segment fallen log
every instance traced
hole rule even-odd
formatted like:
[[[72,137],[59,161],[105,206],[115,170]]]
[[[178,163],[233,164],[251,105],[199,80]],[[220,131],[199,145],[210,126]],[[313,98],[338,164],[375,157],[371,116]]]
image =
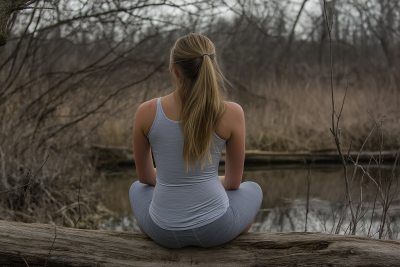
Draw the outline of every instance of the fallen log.
[[[309,151],[287,152],[278,152],[254,150],[245,150],[245,165],[260,164],[294,163],[300,164],[309,163],[331,163],[340,162],[340,158],[336,151]],[[112,165],[134,165],[134,156],[132,148],[114,146],[92,145],[92,149],[97,151],[100,156],[98,164],[107,166]],[[375,156],[379,155],[384,156],[385,162],[393,162],[397,155],[397,150],[391,151],[363,151],[360,155],[359,162],[363,162],[368,163],[371,158],[371,154]],[[225,150],[223,150],[220,159],[220,164],[225,164]],[[353,158],[357,158],[358,152],[353,151],[348,154]]]
[[[76,229],[57,227],[55,237],[55,226],[42,224],[29,224],[5,221],[0,221],[0,266],[44,266],[48,256],[47,266],[167,266],[171,265],[180,266],[196,265],[201,266],[400,266],[400,242],[391,240],[379,240],[370,238],[316,233],[251,233],[243,234],[227,244],[212,248],[187,247],[182,249],[167,249],[157,244],[145,235],[140,233]]]

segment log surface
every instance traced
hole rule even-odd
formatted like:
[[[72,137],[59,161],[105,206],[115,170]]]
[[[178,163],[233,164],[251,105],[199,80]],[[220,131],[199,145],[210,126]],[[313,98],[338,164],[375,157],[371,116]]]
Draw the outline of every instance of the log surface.
[[[57,235],[54,246],[48,259],[47,266],[188,266],[196,265],[201,266],[400,266],[400,241],[380,240],[362,237],[337,235],[318,233],[251,233],[243,234],[227,244],[212,248],[187,247],[180,249],[167,249],[157,244],[145,235],[140,233],[76,229],[57,227]],[[42,224],[28,224],[5,221],[0,221],[0,266],[27,266],[24,260],[31,266],[44,266],[55,236],[55,226]]]

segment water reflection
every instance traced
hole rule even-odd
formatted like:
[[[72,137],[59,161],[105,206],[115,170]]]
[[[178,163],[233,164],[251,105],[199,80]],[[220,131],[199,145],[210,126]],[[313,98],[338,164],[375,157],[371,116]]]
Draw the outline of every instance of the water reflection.
[[[301,232],[305,230],[307,189],[307,178],[309,170],[307,166],[282,165],[253,169],[249,169],[244,172],[243,181],[255,181],[262,187],[264,196],[261,208],[250,231],[257,232]],[[307,230],[311,232],[319,232],[334,233],[341,210],[341,206],[345,193],[345,185],[342,170],[339,165],[315,166],[311,172],[310,201],[307,219]],[[108,173],[104,181],[105,192],[103,202],[108,208],[115,212],[114,217],[99,225],[99,229],[137,232],[139,229],[133,216],[128,197],[128,191],[131,184],[137,180],[135,170],[129,169],[119,173]],[[354,207],[357,211],[358,200],[361,195],[364,200],[358,211],[361,218],[357,226],[357,234],[364,236],[370,235],[377,236],[377,231],[381,222],[382,206],[379,197],[374,211],[374,216],[372,216],[373,205],[377,187],[368,178],[359,176],[355,179],[352,193],[355,203]],[[397,192],[390,209],[390,224],[393,238],[400,239],[400,198]],[[340,234],[349,233],[348,227],[350,223],[351,215],[348,209]],[[383,175],[389,175],[390,169],[384,170]],[[377,170],[371,170],[371,177],[375,175]]]

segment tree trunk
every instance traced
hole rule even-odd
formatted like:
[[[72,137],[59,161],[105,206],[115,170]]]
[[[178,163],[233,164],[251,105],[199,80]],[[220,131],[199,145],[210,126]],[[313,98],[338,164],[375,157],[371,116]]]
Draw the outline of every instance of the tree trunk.
[[[57,227],[55,236],[55,226],[40,224],[28,224],[4,221],[0,221],[0,266],[44,266],[48,257],[47,266],[167,266],[171,265],[184,266],[194,265],[205,266],[400,266],[400,241],[380,240],[362,237],[337,235],[318,233],[251,233],[243,234],[229,243],[213,248],[187,247],[180,249],[167,249],[157,244],[145,235],[140,233],[88,230]]]

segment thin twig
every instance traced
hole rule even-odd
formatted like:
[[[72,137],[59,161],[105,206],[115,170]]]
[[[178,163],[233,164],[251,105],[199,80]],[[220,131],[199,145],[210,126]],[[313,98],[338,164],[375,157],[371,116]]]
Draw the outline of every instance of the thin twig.
[[[308,185],[307,196],[306,209],[306,213],[305,228],[305,232],[307,232],[307,223],[308,219],[309,205],[310,190],[311,176],[311,166],[310,164],[309,174],[307,178],[308,178]]]
[[[324,11],[326,20],[326,24],[328,29],[328,32],[330,40],[330,71],[331,85],[332,103],[332,130],[331,128],[332,133],[335,133],[335,129],[334,116],[335,112],[334,103],[334,99],[333,80],[333,73],[332,54],[332,43],[331,32],[331,28],[329,25],[329,23],[326,10],[326,1],[324,0]]]
[[[56,225],[55,227],[55,234],[53,242],[50,250],[46,259],[45,266],[46,267],[47,266],[47,262],[49,257],[52,250],[57,236],[56,231]]]
[[[390,206],[389,200],[390,196],[390,191],[392,183],[392,181],[394,177],[390,177],[388,182],[387,183],[385,193],[385,197],[383,201],[383,211],[379,234],[379,239],[383,238],[382,237],[383,232],[388,215],[388,211]],[[396,157],[393,169],[392,170],[392,175],[393,175],[395,167],[397,163],[400,151],[400,148],[399,150]],[[387,230],[390,231],[390,229]]]
[[[17,174],[18,173],[13,173],[6,176],[7,177],[0,178],[0,181],[3,180],[7,179]],[[26,170],[21,170],[20,172],[22,175],[25,171]]]
[[[378,190],[375,196],[374,203],[374,204],[372,212],[370,224],[367,236],[369,237],[370,235],[370,231],[372,226],[374,214],[376,205],[377,197],[379,192]]]
[[[365,216],[368,211],[370,207],[371,203],[369,203],[368,206],[364,212],[360,217],[358,220],[359,221],[363,218],[365,218]],[[363,201],[365,198],[367,197],[363,198]]]
[[[347,84],[345,94],[343,98],[341,109],[339,113],[339,115],[337,115],[337,123],[336,128],[337,130],[339,126],[339,122],[343,109],[346,97],[349,85],[348,84],[349,77],[349,73],[347,73]],[[350,146],[351,148],[351,145]]]
[[[395,179],[396,176],[395,173],[397,166],[395,166],[399,164],[398,158],[400,153],[400,147],[399,149],[396,156],[395,162],[392,169],[392,179]],[[396,187],[392,195],[392,197],[389,203],[389,207],[390,206],[395,195],[397,191],[399,182],[399,180],[397,177],[396,182],[397,180],[396,185]]]
[[[350,141],[349,149],[348,150],[348,154],[346,160],[346,164],[347,164],[349,159],[351,159],[350,153],[352,145],[352,141]]]
[[[78,205],[79,213],[79,217],[74,226],[75,229],[77,225],[81,218],[81,214],[80,205],[79,199],[80,193],[81,181],[83,169],[83,164],[82,166],[80,178],[78,192]]]
[[[358,165],[358,169],[359,167],[363,172],[363,174],[366,174],[374,183],[378,188],[380,192],[381,191],[379,186],[375,180],[376,179],[372,178],[368,172],[364,170],[364,168],[362,166]],[[357,164],[351,159],[350,161],[355,165]]]
[[[28,267],[29,267],[29,266],[26,260],[21,256],[21,257],[24,261]]]
[[[363,180],[364,176],[365,173],[364,172],[359,183],[360,200],[357,206],[356,217],[356,222],[355,220],[353,229],[352,234],[355,235],[357,230],[357,225],[359,221],[362,217],[362,215],[360,218],[358,217],[362,209],[362,204],[365,198],[363,198],[362,185]],[[369,168],[372,160],[371,157],[367,168],[367,172],[369,172]]]
[[[336,215],[333,202],[331,200],[331,209],[333,222],[332,226],[333,225],[330,231],[329,232],[331,235],[333,232],[335,227],[336,219]]]
[[[329,36],[329,41],[330,63],[330,81],[332,104],[332,127],[330,130],[334,138],[337,149],[343,166],[344,174],[344,178],[346,186],[346,203],[348,202],[349,204],[352,218],[352,222],[355,223],[356,219],[354,213],[351,196],[350,192],[350,188],[347,175],[347,170],[346,161],[343,154],[340,141],[340,138],[338,138],[338,125],[335,130],[335,114],[339,120],[339,116],[336,114],[334,102],[333,74],[333,68],[332,45],[332,37],[331,32],[333,25],[333,17],[332,20],[331,27],[329,24],[329,20],[327,15],[326,4],[326,0],[324,0],[324,13]],[[343,207],[335,233],[338,234],[342,224],[346,206]],[[345,96],[342,103],[342,107],[344,104]],[[347,95],[347,88],[346,93]]]
[[[351,187],[356,175],[358,164],[359,158],[366,143],[367,142],[374,131],[379,124],[385,117],[390,108],[391,107],[389,107],[384,114],[380,119],[379,121],[375,123],[375,125],[368,135],[360,149],[357,156],[355,164],[356,166],[354,170],[350,186]]]
[[[387,232],[390,240],[394,240],[393,233],[391,229],[390,225],[392,221],[392,219],[388,214],[388,219],[386,223],[387,225]]]
[[[30,9],[45,10],[55,10],[55,8],[43,7],[25,7],[22,9]]]

